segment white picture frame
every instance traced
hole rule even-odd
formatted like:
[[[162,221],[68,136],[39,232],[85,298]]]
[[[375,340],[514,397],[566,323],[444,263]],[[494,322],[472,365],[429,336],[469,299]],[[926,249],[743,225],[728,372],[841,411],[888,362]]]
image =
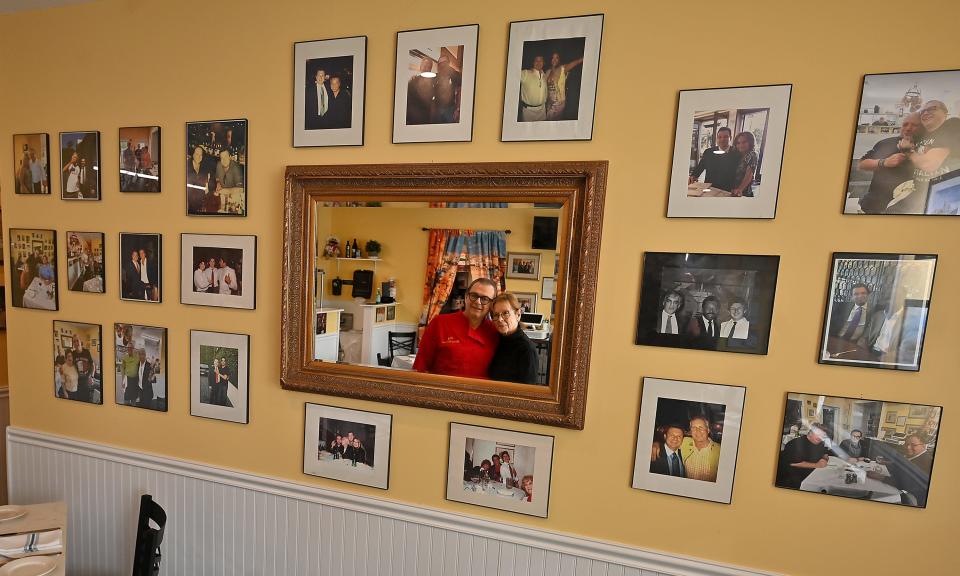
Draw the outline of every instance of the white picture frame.
[[[247,424],[249,420],[249,367],[250,335],[194,330],[190,330],[190,383],[191,415],[201,417]],[[217,399],[216,385],[211,382],[210,373],[212,366],[209,360],[212,348],[214,356],[227,357],[227,370],[224,375],[231,375],[223,384],[223,402]],[[231,351],[236,351],[235,361]],[[235,366],[229,365],[235,362]]]
[[[551,19],[511,22],[505,84],[501,137],[502,141],[592,140],[604,14],[581,16]],[[566,106],[557,119],[546,119],[546,109],[542,119],[522,116],[521,91],[521,71],[527,66],[532,66],[533,52],[546,51],[563,51],[568,62],[562,64],[572,63],[577,55],[583,60],[577,71],[580,81],[579,86],[567,81],[564,91],[569,97],[564,100]],[[540,54],[545,60],[543,70],[548,70],[550,63],[550,54]],[[563,43],[583,39],[574,46]],[[538,98],[545,94],[538,91]]]
[[[195,234],[182,232],[180,265],[181,269],[181,304],[246,309],[254,310],[256,306],[257,237],[252,235]],[[198,278],[199,260],[209,261],[213,257],[218,267],[215,285],[224,286],[230,293],[222,291],[202,291],[198,289],[211,280],[209,276]],[[209,275],[209,268],[205,268],[199,276]],[[222,258],[227,267],[220,266]],[[217,290],[214,286],[207,290]]]
[[[364,118],[367,36],[298,42],[294,44],[294,82],[293,147],[350,146],[362,146],[364,141]],[[351,78],[350,86],[343,85],[350,98],[349,126],[344,127],[342,122],[337,122],[332,126],[310,122],[311,127],[307,129],[309,117],[308,102],[309,82],[317,83],[309,77],[308,71],[315,73],[318,66],[324,63],[337,66],[348,72]],[[343,73],[335,70],[335,74]]]
[[[506,278],[509,279],[518,279],[539,280],[539,276],[541,257],[541,253],[533,252],[529,253],[519,252],[508,252]]]
[[[541,292],[540,297],[545,300],[555,300],[556,278],[552,277],[543,277],[542,281]]]
[[[438,142],[472,142],[479,28],[478,24],[460,26],[398,32],[396,44],[394,108],[393,123],[393,143]],[[421,80],[455,83],[459,75],[460,94],[459,103],[447,112],[440,110],[433,110],[428,121],[410,125],[412,104],[409,100],[409,96],[414,87],[411,83],[421,75]],[[441,62],[452,61],[451,68],[454,72],[459,68],[459,74],[438,75]],[[433,61],[433,69],[422,72],[413,68],[414,64]],[[456,116],[457,121],[447,120],[450,116]]]
[[[303,467],[304,474],[369,486],[386,490],[389,486],[389,474],[392,431],[392,415],[309,403],[305,403]],[[363,436],[362,444],[373,449],[374,455],[365,457],[366,463],[357,462],[357,467],[346,458],[331,458],[331,451],[324,449],[332,444],[324,436],[334,434],[339,430],[345,434],[349,432],[352,427],[356,438]]]
[[[645,377],[643,381],[643,388],[637,438],[637,446],[632,488],[727,504],[731,503],[746,387]],[[674,411],[664,410],[658,411],[661,400],[675,404],[682,403],[707,407],[723,406],[723,419],[718,422],[711,417],[709,410],[684,412],[688,415],[706,415],[712,428],[719,424],[722,434],[719,459],[716,467],[714,480],[679,477],[653,471],[654,462],[651,458],[651,449],[656,439],[654,430],[658,427],[664,428],[674,424],[689,426]],[[684,430],[684,440],[689,439],[688,432]],[[679,453],[683,454],[682,444]]]
[[[554,437],[550,436],[450,422],[450,433],[446,496],[447,500],[546,518],[548,514],[553,455]],[[505,449],[514,451],[514,462],[518,479],[531,476],[532,492],[529,502],[524,496],[527,492],[521,488],[494,487],[490,483],[485,490],[481,484],[468,479],[467,460],[464,455],[471,455],[471,446],[475,447],[469,463],[481,467],[486,453]],[[487,451],[479,446],[495,448]]]
[[[778,85],[682,90],[679,97],[667,217],[770,219],[775,218],[792,87],[791,83]],[[694,143],[699,149],[701,130],[717,131],[725,127],[731,131],[731,148],[739,133],[745,131],[754,136],[754,148],[759,158],[760,183],[751,185],[740,197],[730,196],[731,190],[722,190],[719,196],[712,196],[721,188],[705,181],[691,184],[689,178],[694,167],[692,160]],[[740,129],[755,121],[759,125],[761,117],[765,128]],[[756,132],[761,133],[761,142],[756,142]],[[711,146],[715,136],[708,136]],[[699,179],[707,178],[705,171]]]

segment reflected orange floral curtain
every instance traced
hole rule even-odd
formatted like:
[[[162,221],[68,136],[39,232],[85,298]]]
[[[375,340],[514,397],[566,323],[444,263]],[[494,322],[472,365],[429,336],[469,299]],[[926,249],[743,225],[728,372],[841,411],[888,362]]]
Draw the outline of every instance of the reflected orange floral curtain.
[[[429,233],[428,248],[428,255],[423,293],[423,310],[420,321],[420,326],[425,326],[437,316],[451,294],[457,273],[461,268],[461,261],[465,260],[465,269],[469,270],[471,279],[484,277],[493,279],[503,290],[507,262],[506,253],[506,237],[503,231],[483,231],[444,229],[431,229]]]

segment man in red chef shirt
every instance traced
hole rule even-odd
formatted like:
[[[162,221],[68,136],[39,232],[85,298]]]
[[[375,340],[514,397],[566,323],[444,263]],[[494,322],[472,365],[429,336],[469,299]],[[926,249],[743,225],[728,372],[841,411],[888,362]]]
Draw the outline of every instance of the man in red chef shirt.
[[[421,339],[413,368],[420,372],[487,379],[488,368],[497,347],[499,336],[491,321],[487,318],[491,301],[497,296],[498,288],[495,282],[487,278],[478,278],[471,283],[467,290],[465,307],[461,313],[442,314],[435,317],[426,328]]]

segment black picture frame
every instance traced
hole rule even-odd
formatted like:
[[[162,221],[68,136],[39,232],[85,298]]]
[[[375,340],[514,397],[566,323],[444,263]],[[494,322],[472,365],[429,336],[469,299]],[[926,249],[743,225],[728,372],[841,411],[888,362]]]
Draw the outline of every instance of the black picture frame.
[[[14,183],[13,187],[15,194],[20,195],[47,196],[52,194],[52,189],[51,170],[50,165],[52,158],[50,154],[50,138],[49,133],[42,132],[13,134],[13,152],[14,156],[13,171]],[[23,192],[19,179],[19,174],[21,166],[23,147],[29,148],[29,142],[19,142],[18,139],[29,139],[33,137],[40,137],[41,141],[39,145],[42,147],[43,151],[42,157],[46,158],[46,166],[44,166],[44,175],[47,185],[47,192]],[[20,148],[18,151],[18,144]]]
[[[943,415],[943,406],[852,397],[788,391],[785,396],[781,430],[782,435],[778,453],[774,486],[783,489],[926,509]],[[905,404],[912,408],[918,406],[931,411],[931,418],[937,414],[936,429],[931,436],[925,432],[920,433],[927,439],[926,446],[933,444],[933,452],[929,458],[929,472],[922,470],[928,463],[920,460],[912,462],[904,440],[912,433],[886,435],[897,428],[884,427],[884,422],[890,420],[890,413],[884,411],[887,404],[895,405],[898,410]],[[806,427],[808,439],[813,423],[828,437],[826,456],[829,466],[815,469],[800,481],[790,473],[789,460],[782,462],[785,449],[790,442],[804,437],[805,433],[789,439],[790,426],[797,427],[800,433]],[[840,432],[850,433],[854,429],[861,430],[866,460],[851,462],[846,458],[852,456],[837,438]],[[846,421],[841,415],[830,420],[823,415],[829,410],[843,411],[839,401],[861,404],[863,423]],[[797,412],[803,410],[803,402],[817,398],[815,405],[823,407],[811,417],[803,417]],[[872,473],[861,481],[855,478],[855,468]],[[846,471],[853,472],[848,482]],[[845,422],[848,430],[843,430]]]
[[[934,254],[871,253],[865,252],[834,252],[831,259],[818,355],[818,363],[823,364],[919,372],[932,295],[938,256]],[[929,267],[929,277],[925,284],[927,288],[925,298],[902,298],[897,310],[890,310],[896,302],[886,299],[900,273],[888,274],[888,264],[905,265],[909,262],[922,262],[930,264],[918,266],[918,274],[925,267]],[[858,285],[865,285],[868,292],[863,329],[848,335],[839,316],[845,313],[848,317],[855,312],[848,305]],[[907,351],[915,339],[917,345],[911,362],[897,362]],[[918,334],[904,329],[918,321],[920,325]],[[844,278],[837,278],[842,263],[845,269]],[[881,338],[885,329],[890,332],[885,341]],[[841,301],[840,297],[849,298]]]
[[[755,255],[647,252],[644,257],[636,330],[635,344],[640,345],[767,355],[772,322],[779,263],[779,255]],[[678,294],[670,299],[680,298],[680,306],[674,313],[675,333],[660,333],[661,306],[668,293],[674,291]],[[718,311],[713,323],[719,336],[704,335],[700,322],[700,302],[712,298],[718,300]],[[734,323],[728,324],[730,305],[740,302],[741,318]],[[723,331],[735,331],[733,338],[726,336]],[[668,278],[662,277],[666,270]],[[747,322],[744,330],[744,318]]]
[[[469,24],[397,31],[395,39],[394,109],[392,131],[392,144],[456,142],[473,142],[476,98],[476,81],[479,58],[479,43],[480,25]],[[454,131],[445,129],[449,124],[435,124],[425,123],[418,125],[423,132],[432,131],[440,133],[414,136],[403,133],[411,128],[407,121],[406,111],[409,106],[406,96],[402,96],[400,90],[406,87],[399,84],[401,76],[401,44],[405,35],[410,36],[434,32],[440,34],[459,30],[469,34],[466,30],[472,28],[473,37],[465,40],[473,40],[472,52],[473,60],[470,66],[473,70],[472,79],[468,76],[461,78],[461,90],[460,121],[468,123],[464,134],[445,134]],[[469,98],[464,98],[463,91],[464,80],[470,80]],[[469,119],[465,118],[462,112],[467,103],[469,99]],[[401,100],[404,104],[404,115],[400,116]],[[465,55],[469,47],[464,43]],[[431,130],[432,127],[439,127],[439,130]]]
[[[190,416],[245,425],[249,424],[250,404],[250,364],[251,336],[247,334],[191,329],[189,333],[188,350],[188,358],[190,358]],[[204,335],[228,337],[232,337],[244,341],[238,350],[237,383],[238,392],[242,381],[245,389],[243,408],[242,417],[236,418],[234,414],[229,413],[232,407],[216,406],[201,402],[200,388],[204,384],[199,379],[203,377],[198,368],[196,375],[198,379],[194,381],[194,359],[193,355],[195,338],[198,348],[206,345],[200,342]],[[241,379],[241,354],[245,356],[246,368]],[[223,347],[229,346],[225,343]]]
[[[100,201],[102,197],[102,181],[101,174],[103,170],[99,131],[66,131],[59,133],[58,141],[60,156],[60,164],[58,170],[60,175],[61,191],[61,199],[69,201]],[[65,175],[65,169],[73,158],[64,158],[68,154],[77,153],[83,161],[87,156],[81,156],[76,148],[65,147],[65,138],[79,138],[79,140],[73,140],[71,144],[82,144],[87,152],[94,154],[94,159],[89,167],[95,177],[95,188],[91,196],[86,197],[82,185],[78,182],[76,193],[78,197],[68,197],[67,194],[73,194],[74,191],[67,189],[70,177]],[[89,136],[93,136],[93,143],[89,145],[86,141]]]
[[[54,337],[55,346],[54,351],[54,361],[53,376],[55,397],[59,399],[70,400],[84,404],[99,405],[103,405],[104,401],[103,394],[104,382],[102,325],[100,324],[55,319],[52,323],[52,330]],[[98,350],[100,374],[100,402],[95,402],[78,398],[71,398],[66,391],[64,396],[58,395],[56,383],[57,371],[57,359],[56,350],[57,330],[58,324],[77,325],[92,327],[96,326],[97,332]],[[79,386],[77,391],[79,394]]]
[[[9,228],[8,233],[10,283],[12,294],[11,300],[13,307],[37,310],[59,311],[59,296],[57,230],[51,229]],[[53,288],[51,292],[53,307],[24,305],[24,297],[31,297],[29,293],[33,285],[33,281],[39,278],[39,272],[29,274],[35,274],[26,288],[21,287],[21,278],[15,278],[16,273],[22,276],[23,268],[28,262],[20,262],[21,251],[14,248],[15,242],[29,242],[29,248],[27,253],[35,252],[37,240],[42,243],[45,239],[34,237],[28,238],[16,237],[25,233],[30,236],[34,233],[44,233],[49,234],[52,245],[52,253],[47,257],[53,266]]]
[[[544,518],[548,518],[553,481],[553,468],[556,436],[537,433],[452,421],[448,426],[447,467],[447,479],[445,493],[445,500],[455,502],[519,514]],[[465,491],[460,487],[451,488],[450,483],[452,479],[457,478],[462,483],[464,479],[464,460],[458,466],[454,458],[453,447],[454,426],[464,426],[477,429],[483,429],[502,433],[549,439],[549,460],[545,466],[548,478],[546,499],[542,515],[532,510],[526,512],[505,507],[499,507],[465,499],[459,500],[450,497],[451,493],[459,494]],[[542,478],[538,472],[537,464],[535,459],[532,475],[541,478],[539,486],[543,485]],[[538,481],[534,479],[534,486]],[[483,464],[478,462],[478,466]]]
[[[77,231],[69,230],[65,232],[65,243],[67,254],[67,269],[66,274],[67,280],[66,287],[68,291],[92,294],[105,294],[107,289],[106,272],[107,253],[106,250],[106,234],[102,232]],[[101,264],[100,277],[102,289],[98,291],[92,290],[75,289],[71,284],[71,260],[72,260],[70,244],[71,236],[75,234],[78,235],[98,235],[101,252]]]
[[[127,126],[118,128],[118,139],[120,145],[118,171],[119,192],[124,193],[139,193],[158,194],[162,192],[161,172],[162,168],[162,127],[154,125],[145,125],[143,126]],[[146,148],[151,167],[156,166],[156,173],[141,171],[141,159],[132,152],[134,162],[133,171],[131,172],[127,157],[122,147],[125,136],[124,131],[139,130],[150,130],[149,142]],[[137,179],[142,179],[145,186],[133,186],[139,183]],[[155,149],[155,154],[151,154],[150,149]],[[144,189],[124,189],[126,188],[146,188]],[[126,134],[128,141],[130,136]]]
[[[389,490],[389,484],[392,460],[393,420],[393,415],[389,413],[361,410],[326,404],[304,402],[303,432],[304,440],[304,449],[301,453],[301,470],[304,475],[334,480],[359,485],[367,486],[384,490]],[[306,454],[307,448],[306,443],[307,435],[308,413],[311,406],[321,410],[326,409],[361,415],[370,415],[370,419],[386,419],[387,439],[384,458],[385,462],[385,476],[382,485],[351,480],[344,477],[340,477],[309,472],[307,470]],[[379,442],[375,448],[374,460],[376,464],[377,452],[383,442]],[[367,422],[357,422],[367,425],[377,425]]]
[[[115,387],[114,401],[117,405],[166,413],[169,409],[169,397],[170,389],[168,357],[169,343],[169,333],[167,328],[140,324],[117,322],[114,325],[114,337],[115,363],[114,367]],[[161,331],[160,340],[162,344],[162,358],[158,358],[162,366],[161,373],[164,379],[164,395],[162,407],[150,407],[122,402],[118,402],[117,398],[125,385],[119,381],[119,372],[122,368],[121,356],[117,346],[115,336],[118,328],[125,327],[157,330]]]
[[[180,256],[179,265],[181,274],[180,291],[180,303],[185,305],[252,310],[256,309],[257,282],[258,268],[258,236],[251,235],[181,233],[180,238]],[[242,268],[242,276],[245,280],[243,287],[249,292],[249,296],[230,295],[226,298],[238,298],[223,304],[224,295],[218,295],[197,293],[192,290],[193,280],[194,263],[192,259],[185,260],[186,252],[188,248],[196,246],[188,241],[201,238],[221,238],[235,246],[220,246],[219,248],[242,250],[245,257],[248,248],[242,243],[252,243],[249,249],[252,253],[249,262],[253,265]]]
[[[187,216],[246,217],[249,207],[249,121],[245,118],[228,119],[187,122],[185,126],[186,140],[186,157],[185,208]],[[239,199],[243,206],[237,211],[222,211],[223,203],[216,188],[216,174],[221,161],[218,157],[225,151],[230,151],[231,163],[241,167],[243,184]],[[199,170],[193,170],[193,155],[198,147],[202,150]],[[209,130],[203,135],[212,137],[201,143],[199,133],[204,129]],[[236,143],[232,138],[235,130],[242,134]],[[224,142],[216,142],[216,134],[223,134]],[[229,143],[226,139],[228,131],[231,133]],[[234,204],[238,200],[231,195]]]
[[[875,211],[853,212],[847,211],[847,205],[851,198],[851,186],[854,175],[854,165],[862,157],[856,153],[861,124],[858,117],[865,108],[864,99],[868,78],[875,78],[929,74],[948,74],[953,73],[958,74],[957,83],[952,90],[960,90],[960,69],[940,69],[938,70],[923,70],[887,72],[864,74],[861,80],[860,89],[857,100],[857,119],[854,123],[854,127],[847,169],[844,191],[840,205],[840,212],[845,215],[866,216],[953,216],[949,214],[926,214],[926,197],[924,201],[923,212],[887,212],[888,203],[883,212]],[[960,110],[952,110],[953,118],[960,116]],[[904,99],[909,96],[905,92]],[[899,130],[895,133],[899,136]]]
[[[143,302],[154,304],[163,303],[163,266],[162,233],[141,233],[119,232],[118,254],[120,286],[120,297],[121,301]],[[133,274],[133,270],[127,271],[126,266],[131,259],[127,247],[142,246],[151,237],[155,237],[156,252],[155,259],[157,263],[155,275],[157,294],[156,300],[145,297],[141,298],[131,297],[135,292],[135,287],[129,285],[127,279],[128,273]],[[140,242],[136,242],[131,246],[129,240],[125,242],[125,237],[139,237]]]
[[[290,144],[295,148],[342,146],[363,146],[365,139],[366,118],[365,114],[368,38],[365,34],[356,36],[298,41],[293,43],[293,102],[291,118],[292,131]],[[351,119],[350,126],[346,128],[335,128],[336,132],[347,131],[346,133],[325,133],[330,128],[324,128],[323,134],[314,134],[318,129],[313,128],[307,129],[304,122],[306,114],[306,94],[301,90],[307,87],[306,66],[308,61],[323,58],[338,58],[347,56],[354,57],[350,71],[352,77],[359,78],[360,90],[355,85],[351,86]],[[362,74],[355,74],[358,67],[362,67]],[[300,71],[305,72],[301,83]],[[359,101],[359,115],[355,113]],[[354,126],[354,120],[358,120],[359,126]],[[354,98],[357,92],[361,93],[359,98]],[[301,97],[305,100],[300,102]]]

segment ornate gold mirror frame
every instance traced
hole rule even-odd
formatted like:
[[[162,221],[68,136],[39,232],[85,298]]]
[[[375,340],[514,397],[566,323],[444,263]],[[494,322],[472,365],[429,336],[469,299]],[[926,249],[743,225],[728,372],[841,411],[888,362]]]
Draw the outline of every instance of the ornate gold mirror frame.
[[[554,162],[309,166],[287,167],[284,204],[284,229],[281,334],[281,384],[286,389],[468,413],[579,429],[583,429],[590,360],[605,189],[608,162]],[[316,221],[318,207],[371,203],[375,206],[394,203],[484,202],[564,205],[557,233],[559,256],[555,290],[555,306],[548,381],[546,386],[473,379],[314,359],[314,297],[317,287],[318,244]],[[406,285],[408,298],[420,291]]]

